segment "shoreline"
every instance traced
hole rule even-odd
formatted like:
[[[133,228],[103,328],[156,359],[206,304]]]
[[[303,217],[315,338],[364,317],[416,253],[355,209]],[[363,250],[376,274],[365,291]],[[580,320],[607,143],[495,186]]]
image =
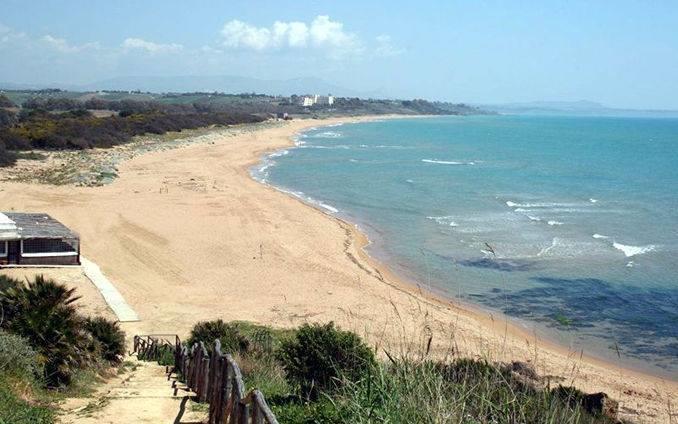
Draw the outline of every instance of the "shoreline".
[[[143,333],[176,333],[183,337],[197,321],[212,319],[241,320],[280,327],[294,327],[303,323],[336,321],[337,325],[360,334],[379,352],[385,349],[401,355],[420,355],[429,338],[433,339],[431,354],[444,359],[452,355],[503,361],[527,361],[553,384],[572,384],[589,393],[603,391],[620,403],[620,416],[643,422],[670,422],[666,404],[678,397],[678,383],[589,358],[542,340],[502,319],[493,318],[407,283],[363,250],[370,241],[355,226],[252,178],[250,171],[268,153],[290,147],[294,134],[314,126],[387,118],[385,116],[286,122],[253,130],[211,134],[199,143],[187,143],[180,148],[149,152],[121,163],[119,177],[113,183],[99,187],[50,186],[13,181],[0,186],[0,209],[46,211],[82,235],[83,254],[95,262],[139,315],[141,322],[122,324],[128,335]]]
[[[534,339],[545,348],[569,356],[573,353],[577,354],[581,350],[573,351],[548,335],[531,333],[527,325],[532,322],[522,321],[498,311],[497,311],[437,292],[435,287],[423,287],[418,283],[393,271],[387,263],[372,256],[366,250],[369,245],[373,244],[366,232],[354,223],[337,215],[321,202],[311,198],[305,199],[288,190],[276,186],[264,179],[259,179],[249,172],[251,178],[262,185],[273,189],[325,215],[347,231],[347,241],[356,240],[360,258],[374,269],[382,282],[409,295],[421,297],[439,306],[450,306],[487,326],[491,324],[495,316],[507,324],[507,331],[517,338]],[[646,369],[637,368],[628,363],[615,364],[612,359],[594,353],[586,353],[582,348],[580,356],[585,361],[622,372],[631,373],[664,381],[678,382],[677,377]],[[298,147],[295,140],[307,130],[336,127],[336,123],[309,126],[296,132],[289,137],[289,145],[264,152],[260,160],[247,168],[250,170],[280,152]],[[358,119],[351,119],[340,124],[354,124],[381,120],[430,118],[427,115],[398,116],[389,115],[384,117],[378,116],[374,117],[370,116]]]

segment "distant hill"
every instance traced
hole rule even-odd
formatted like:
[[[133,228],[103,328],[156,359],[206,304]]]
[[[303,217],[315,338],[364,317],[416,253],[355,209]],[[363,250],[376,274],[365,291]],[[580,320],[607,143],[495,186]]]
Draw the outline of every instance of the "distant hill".
[[[607,116],[630,117],[678,117],[678,111],[664,110],[645,110],[623,109],[611,108],[596,102],[584,100],[570,102],[566,101],[542,101],[515,103],[499,104],[489,104],[475,105],[483,109],[499,113],[506,114],[543,115],[565,115],[588,116]]]
[[[288,96],[294,94],[331,94],[336,96],[370,98],[380,98],[389,97],[377,92],[362,92],[335,85],[319,78],[310,77],[281,80],[267,80],[247,77],[223,75],[225,76],[132,76],[118,77],[81,85],[59,84],[28,84],[0,83],[0,89],[31,89],[58,88],[74,91],[87,91],[110,90],[139,91],[159,93],[168,92],[210,92],[215,91],[227,93],[252,93]]]

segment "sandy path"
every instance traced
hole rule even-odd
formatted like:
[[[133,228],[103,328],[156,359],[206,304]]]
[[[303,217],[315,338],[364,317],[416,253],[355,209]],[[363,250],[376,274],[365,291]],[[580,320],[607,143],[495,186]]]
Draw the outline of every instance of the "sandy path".
[[[678,398],[678,384],[618,368],[548,344],[483,313],[464,310],[449,302],[439,301],[399,282],[385,269],[363,255],[361,235],[349,226],[249,178],[248,169],[264,152],[290,145],[290,136],[302,129],[335,121],[293,121],[277,127],[214,140],[214,144],[203,144],[143,155],[120,166],[121,177],[109,186],[94,188],[57,187],[12,183],[3,184],[0,190],[0,210],[46,211],[81,233],[83,254],[97,263],[139,315],[141,322],[124,324],[128,332],[176,332],[184,335],[196,321],[215,318],[246,320],[279,326],[293,326],[307,321],[332,321],[366,336],[374,346],[404,353],[419,352],[430,335],[436,355],[457,354],[533,362],[541,374],[559,376],[587,391],[604,391],[622,402],[622,415],[648,422],[669,422],[667,402]]]
[[[95,394],[86,398],[67,399],[61,407],[62,413],[58,420],[65,424],[168,423],[200,423],[205,417],[205,412],[193,410],[194,402],[190,401],[191,392],[187,391],[182,383],[177,383],[176,390],[172,387],[173,380],[168,380],[164,367],[155,363],[132,360],[132,369],[109,380],[99,388]]]

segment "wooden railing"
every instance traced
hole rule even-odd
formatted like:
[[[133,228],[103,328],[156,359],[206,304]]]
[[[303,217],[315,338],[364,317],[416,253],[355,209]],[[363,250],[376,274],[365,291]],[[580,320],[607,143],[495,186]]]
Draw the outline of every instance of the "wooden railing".
[[[214,348],[210,354],[203,343],[193,345],[190,349],[182,344],[177,335],[143,335],[134,337],[134,351],[141,360],[160,360],[169,351],[173,353],[174,361],[173,370],[183,379],[187,387],[195,393],[197,402],[209,403],[209,418],[208,423],[213,424],[264,424],[278,424],[277,420],[267,404],[263,395],[259,390],[246,391],[241,372],[239,367],[231,355],[222,353],[219,340],[215,341]]]

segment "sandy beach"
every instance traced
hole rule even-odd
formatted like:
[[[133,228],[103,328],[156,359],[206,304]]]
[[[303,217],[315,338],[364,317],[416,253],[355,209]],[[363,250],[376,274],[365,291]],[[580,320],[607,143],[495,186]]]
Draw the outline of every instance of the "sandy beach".
[[[603,391],[620,402],[620,416],[640,422],[675,423],[678,383],[629,370],[550,343],[501,318],[430,294],[390,273],[387,267],[367,256],[362,249],[368,240],[355,227],[311,207],[294,198],[250,178],[250,169],[265,153],[293,145],[292,136],[305,128],[349,121],[348,119],[302,120],[283,122],[226,136],[216,133],[208,141],[141,155],[118,165],[120,176],[113,183],[100,187],[51,186],[18,182],[0,182],[0,210],[47,212],[81,234],[83,255],[97,263],[141,318],[140,322],[123,324],[129,336],[139,333],[177,333],[183,337],[197,321],[211,319],[244,320],[288,328],[306,322],[332,322],[365,336],[378,350],[405,355],[419,355],[432,337],[432,355],[439,357],[457,355],[531,363],[542,376],[550,376],[551,384],[573,384],[587,392]],[[66,272],[71,285],[83,284],[80,293],[93,311],[99,311],[102,300],[85,279],[75,284],[77,278]],[[57,278],[66,271],[49,271]],[[12,271],[24,275],[34,271]]]

